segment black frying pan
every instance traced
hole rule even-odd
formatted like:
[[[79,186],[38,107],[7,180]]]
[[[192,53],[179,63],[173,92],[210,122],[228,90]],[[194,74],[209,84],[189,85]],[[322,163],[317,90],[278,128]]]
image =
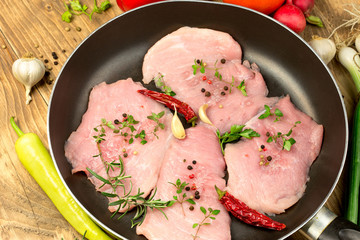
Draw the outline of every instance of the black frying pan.
[[[98,29],[80,44],[63,67],[54,86],[48,113],[48,135],[52,155],[60,174],[70,191],[80,204],[98,224],[115,236],[135,240],[146,238],[136,235],[135,230],[130,228],[131,214],[120,220],[111,219],[107,207],[107,200],[96,192],[92,184],[87,180],[85,175],[80,173],[72,175],[71,168],[64,155],[64,143],[72,131],[76,130],[87,107],[89,92],[93,86],[103,81],[110,83],[130,77],[139,82],[142,78],[142,63],[145,53],[154,43],[167,34],[183,26],[203,27],[228,32],[242,45],[244,58],[257,63],[260,68],[272,96],[290,94],[293,103],[300,109],[308,114],[317,122],[323,124],[325,130],[322,150],[310,170],[310,179],[305,194],[299,202],[282,214],[273,219],[285,223],[288,228],[279,232],[249,226],[233,218],[231,229],[232,239],[275,239],[288,237],[303,226],[325,203],[335,186],[342,170],[347,149],[348,130],[346,114],[340,92],[329,70],[301,38],[269,17],[241,7],[211,2],[176,1],[149,5],[120,15]]]

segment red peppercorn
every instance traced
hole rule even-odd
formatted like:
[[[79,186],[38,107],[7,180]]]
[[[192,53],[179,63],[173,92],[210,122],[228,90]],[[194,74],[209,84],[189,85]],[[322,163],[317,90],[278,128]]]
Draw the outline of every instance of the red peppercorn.
[[[205,76],[203,76],[202,80],[203,78],[203,81],[207,80],[207,77]]]
[[[212,81],[210,80],[207,81],[208,84],[212,84]]]
[[[192,174],[188,176],[190,177],[188,178],[193,179],[195,177],[194,174]]]
[[[195,184],[193,184],[191,188],[192,190],[196,190],[197,189]]]

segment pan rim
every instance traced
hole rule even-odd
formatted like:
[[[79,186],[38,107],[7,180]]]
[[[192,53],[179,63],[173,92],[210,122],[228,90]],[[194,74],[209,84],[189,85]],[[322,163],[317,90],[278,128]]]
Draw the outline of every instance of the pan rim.
[[[328,74],[331,78],[336,89],[342,107],[345,124],[345,136],[344,151],[340,168],[339,168],[337,176],[328,193],[316,210],[304,221],[280,239],[285,239],[301,229],[309,220],[311,220],[324,205],[332,194],[340,178],[345,165],[349,141],[349,125],[345,104],[339,87],[335,79],[327,65],[324,62],[305,40],[286,26],[280,23],[269,16],[251,9],[245,7],[219,2],[200,1],[190,0],[170,0],[172,1],[157,2],[136,8],[123,13],[111,19],[100,26],[86,37],[74,50],[69,56],[60,71],[55,81],[50,97],[47,114],[47,135],[50,153],[57,171],[66,188],[77,203],[97,224],[107,232],[117,237],[120,237],[126,239],[104,224],[85,208],[83,204],[78,200],[69,187],[64,179],[56,162],[51,141],[50,132],[50,113],[54,95],[59,81],[64,70],[71,59],[78,51],[86,41],[107,25],[116,20],[137,11],[137,10],[150,7],[154,5],[180,3],[192,3],[210,5],[223,5],[235,8],[239,8],[256,14],[266,18],[276,24],[281,26],[286,29],[308,47],[320,61],[325,68]]]

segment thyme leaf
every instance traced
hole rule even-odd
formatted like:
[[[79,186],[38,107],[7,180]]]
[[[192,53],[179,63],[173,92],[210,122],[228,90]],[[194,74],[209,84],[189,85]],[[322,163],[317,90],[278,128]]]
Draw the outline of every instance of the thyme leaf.
[[[232,125],[230,131],[228,132],[226,132],[222,135],[221,135],[219,130],[217,130],[216,134],[217,134],[221,148],[223,155],[224,153],[224,147],[226,143],[233,142],[238,140],[242,137],[244,137],[248,139],[252,139],[254,137],[260,137],[260,134],[250,128],[244,129],[245,127],[245,125],[238,125],[234,124],[236,125]]]
[[[180,179],[177,179],[175,183],[169,182],[168,183],[172,185],[176,188],[176,191],[177,195],[174,195],[173,198],[174,200],[180,204],[181,204],[182,209],[184,216],[185,214],[185,210],[184,212],[183,204],[185,201],[190,203],[191,204],[196,204],[194,200],[192,198],[188,197],[186,193],[183,193],[183,191],[187,185],[189,185],[190,184],[184,181],[183,183]]]
[[[164,129],[165,127],[165,125],[164,124],[160,122],[160,119],[164,116],[165,112],[166,111],[162,111],[157,114],[156,113],[152,113],[152,115],[146,117],[149,119],[155,121],[157,125],[154,128],[153,132],[152,132],[155,137],[158,138],[159,138],[156,133],[159,129]]]
[[[213,210],[212,208],[208,208],[208,210],[201,206],[200,209],[201,211],[204,215],[204,219],[199,223],[194,223],[192,226],[193,229],[197,228],[195,235],[191,235],[193,236],[193,240],[195,240],[198,238],[200,238],[200,236],[198,236],[198,233],[201,227],[206,225],[210,225],[212,223],[210,222],[206,222],[209,218],[212,220],[216,220],[216,218],[214,216],[218,215],[220,212],[220,210]]]
[[[276,117],[274,121],[275,122],[279,121],[281,118],[282,116],[283,118],[283,114],[277,107],[272,114],[270,107],[268,105],[264,105],[265,110],[266,111],[257,118],[260,119],[264,119],[270,116],[271,116],[275,115]]]
[[[170,96],[174,96],[177,94],[173,91],[172,91],[171,87],[167,86],[164,81],[163,77],[165,76],[159,73],[159,76],[158,77],[154,79],[156,86],[160,87],[163,92],[164,93]]]
[[[296,143],[295,139],[291,138],[290,135],[292,134],[293,128],[295,128],[299,123],[300,125],[301,121],[296,121],[294,124],[286,134],[280,132],[276,133],[278,134],[270,135],[267,140],[268,143],[273,142],[277,142],[278,138],[282,140],[282,150],[286,149],[284,150],[290,151],[292,146]]]

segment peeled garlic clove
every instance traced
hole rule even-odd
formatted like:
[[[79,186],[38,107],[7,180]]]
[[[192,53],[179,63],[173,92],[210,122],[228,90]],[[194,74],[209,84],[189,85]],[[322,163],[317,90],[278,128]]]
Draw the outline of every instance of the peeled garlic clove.
[[[360,34],[356,37],[355,42],[355,46],[356,50],[360,53]]]
[[[336,47],[335,43],[331,39],[319,37],[320,36],[313,36],[313,38],[309,43],[309,44],[313,49],[320,57],[325,63],[326,64],[327,64],[335,57],[336,51]]]
[[[203,104],[199,109],[199,116],[201,120],[205,123],[212,125],[214,124],[209,120],[209,119],[206,113],[207,107],[208,109],[208,104]]]
[[[171,129],[174,136],[175,137],[178,139],[184,139],[186,136],[185,130],[177,114],[177,111],[175,107],[175,112],[172,119],[171,124]]]

